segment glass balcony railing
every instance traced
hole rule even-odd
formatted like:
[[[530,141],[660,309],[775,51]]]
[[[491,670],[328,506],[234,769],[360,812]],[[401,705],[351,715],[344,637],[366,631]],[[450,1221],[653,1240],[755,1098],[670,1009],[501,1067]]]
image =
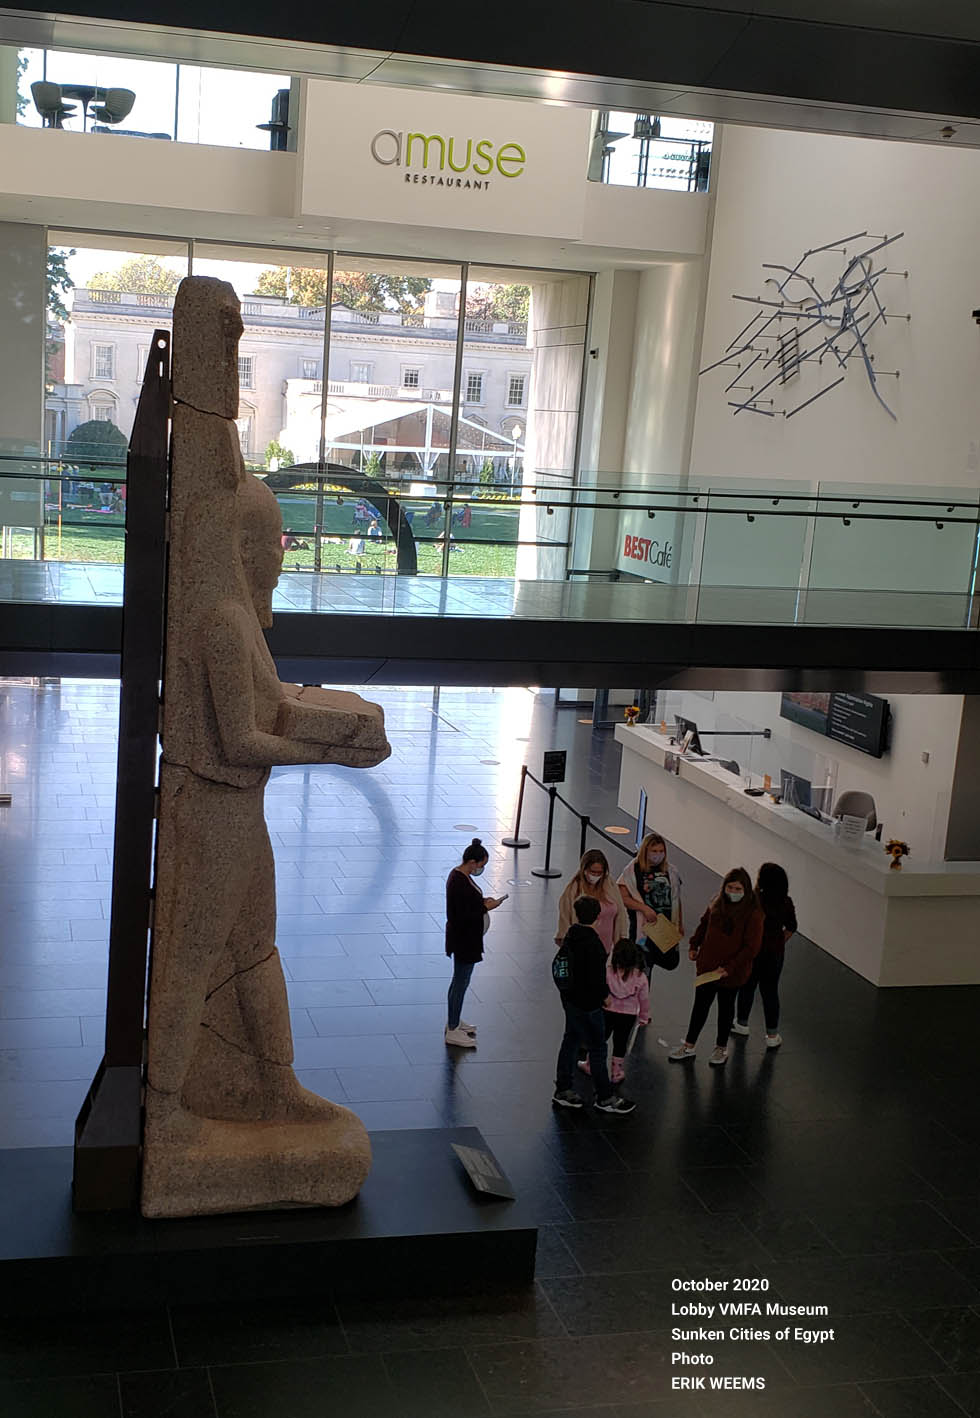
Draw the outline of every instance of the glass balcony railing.
[[[388,475],[383,466],[370,478],[353,466],[307,464],[260,472],[276,495],[283,516],[283,571],[276,602],[282,610],[527,616],[576,615],[590,619],[765,625],[837,625],[976,629],[980,613],[977,581],[980,489],[785,482],[766,486],[736,482],[682,487],[665,481],[640,489],[603,484],[571,490],[567,478],[536,472],[521,488],[460,478],[452,482]],[[127,478],[121,456],[89,455],[55,458],[0,453],[0,601],[44,600],[121,603]]]

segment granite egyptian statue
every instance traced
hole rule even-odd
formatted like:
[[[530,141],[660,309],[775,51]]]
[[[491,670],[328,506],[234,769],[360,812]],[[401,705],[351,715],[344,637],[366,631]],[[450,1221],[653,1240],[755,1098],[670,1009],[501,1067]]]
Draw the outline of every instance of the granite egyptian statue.
[[[272,766],[329,763],[369,768],[389,756],[382,710],[355,695],[281,684],[262,631],[272,623],[271,599],[282,565],[280,512],[273,494],[244,467],[237,434],[239,305],[231,285],[210,278],[189,277],[180,286],[174,306],[171,526],[155,909],[148,1014],[148,1067],[142,1208],[147,1216],[175,1216],[293,1205],[339,1205],[356,1196],[371,1166],[370,1145],[363,1125],[351,1112],[302,1088],[292,1069],[293,1049],[283,971],[277,950],[274,862],[264,818],[264,789]]]

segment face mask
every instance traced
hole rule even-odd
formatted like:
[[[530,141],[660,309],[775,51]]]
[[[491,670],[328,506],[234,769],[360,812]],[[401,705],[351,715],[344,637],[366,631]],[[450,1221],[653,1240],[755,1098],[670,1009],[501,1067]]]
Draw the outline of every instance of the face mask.
[[[649,860],[652,865],[659,866],[665,861],[665,853],[662,851],[652,851],[649,855]]]
[[[725,894],[728,901],[732,904],[738,904],[744,899],[744,890],[741,888],[734,888],[732,889],[726,889]]]
[[[478,876],[482,875],[485,869],[485,864],[481,864],[473,869],[470,876]]]
[[[593,886],[597,885],[603,880],[603,873],[594,874],[596,873],[586,873],[585,878],[586,882]]]

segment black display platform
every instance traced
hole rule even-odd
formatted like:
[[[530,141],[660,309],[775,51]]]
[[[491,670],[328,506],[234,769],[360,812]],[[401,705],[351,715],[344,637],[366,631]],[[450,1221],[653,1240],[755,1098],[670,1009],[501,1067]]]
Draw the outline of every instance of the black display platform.
[[[66,1148],[0,1150],[0,1314],[16,1314],[233,1300],[275,1296],[455,1293],[493,1288],[516,1289],[533,1281],[537,1231],[525,1203],[483,1197],[474,1190],[450,1144],[486,1147],[477,1128],[373,1132],[374,1167],[358,1199],[340,1209],[270,1211],[153,1222],[125,1213],[75,1215],[71,1208],[72,1149]]]

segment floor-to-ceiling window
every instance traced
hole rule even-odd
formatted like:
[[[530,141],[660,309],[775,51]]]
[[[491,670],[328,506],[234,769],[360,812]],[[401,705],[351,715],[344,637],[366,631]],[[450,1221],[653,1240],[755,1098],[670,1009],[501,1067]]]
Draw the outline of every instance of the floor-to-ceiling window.
[[[289,571],[387,573],[400,569],[395,537],[383,511],[357,483],[358,476],[373,481],[376,497],[397,496],[413,532],[419,574],[496,578],[526,575],[562,578],[566,567],[569,518],[566,494],[574,485],[584,336],[590,283],[588,275],[291,248],[52,230],[47,242],[48,300],[40,423],[29,446],[50,460],[45,542],[7,541],[7,555],[90,562],[121,562],[125,492],[120,478],[153,330],[170,327],[176,286],[188,271],[229,280],[241,303],[244,328],[239,355],[238,439],[246,465],[274,488],[282,504]]]

